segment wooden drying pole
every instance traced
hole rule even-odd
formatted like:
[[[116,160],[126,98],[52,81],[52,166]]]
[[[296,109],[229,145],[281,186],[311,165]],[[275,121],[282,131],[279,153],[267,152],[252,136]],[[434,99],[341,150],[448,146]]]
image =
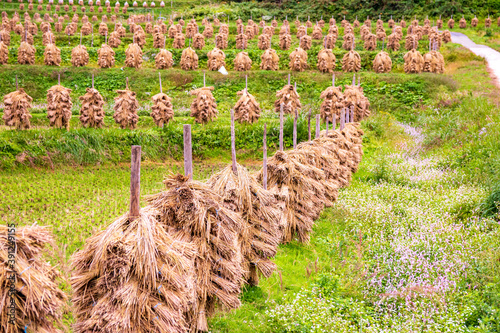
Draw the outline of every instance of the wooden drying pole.
[[[333,114],[332,125],[332,130],[335,131],[336,129],[336,114]]]
[[[311,141],[311,112],[312,112],[311,108],[310,108],[308,116],[308,141]]]
[[[326,133],[325,131],[326,137],[328,135],[329,125],[329,120],[327,116],[326,118]]]
[[[316,117],[316,125],[315,138],[319,138],[320,134],[320,114],[317,114]]]
[[[184,148],[184,172],[185,176],[188,176],[192,181],[193,175],[192,154],[191,128],[190,124],[183,125]]]
[[[135,145],[131,149],[131,171],[130,194],[130,204],[129,219],[133,220],[139,217],[140,213],[140,173],[141,151],[141,146]]]
[[[267,189],[267,123],[264,124],[263,143],[263,187],[266,191]]]
[[[283,115],[284,103],[281,103],[280,108],[280,125],[279,142],[279,150],[282,151],[283,151]]]
[[[345,126],[345,115],[346,109],[344,108],[342,108],[340,120],[340,130],[343,130]]]
[[[232,166],[232,170],[236,175],[237,173],[236,158],[235,139],[235,132],[234,115],[234,111],[232,108],[230,112],[231,116],[231,150]]]
[[[293,125],[293,149],[295,149],[297,145],[297,128],[298,114],[298,110],[295,110],[295,113]]]

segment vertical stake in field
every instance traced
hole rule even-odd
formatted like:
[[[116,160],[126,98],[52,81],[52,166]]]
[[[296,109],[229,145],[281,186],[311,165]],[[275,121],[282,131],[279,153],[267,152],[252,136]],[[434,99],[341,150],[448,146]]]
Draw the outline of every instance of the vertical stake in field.
[[[295,149],[297,145],[297,126],[298,114],[298,110],[295,110],[294,120],[293,127],[293,149]]]
[[[311,141],[311,112],[312,112],[311,108],[310,108],[308,116],[308,141]]]
[[[263,187],[266,191],[267,189],[267,123],[264,124],[263,144]]]
[[[346,109],[344,108],[342,108],[340,120],[340,130],[342,131],[344,129],[345,125],[345,113]]]
[[[336,114],[333,114],[332,121],[332,130],[335,131],[336,129]]]
[[[350,112],[350,116],[351,122],[354,122],[354,105],[351,105]]]
[[[282,151],[283,151],[283,115],[284,103],[281,103],[280,108],[280,125],[279,142],[279,150]]]
[[[140,173],[141,151],[141,146],[134,145],[131,149],[131,169],[130,198],[130,204],[129,219],[133,220],[139,216],[140,208]]]
[[[329,120],[327,116],[326,118],[326,136],[328,136],[329,126]]]
[[[235,132],[234,115],[234,111],[232,108],[230,112],[231,114],[231,149],[232,167],[233,173],[237,174],[236,158],[235,139]]]
[[[162,87],[161,76],[161,72],[159,72],[159,80],[160,92],[163,93]]]
[[[60,74],[58,74],[58,85],[60,85]]]
[[[186,123],[183,127],[184,137],[184,172],[185,176],[188,176],[191,180],[193,177],[192,153],[191,131],[191,125]]]

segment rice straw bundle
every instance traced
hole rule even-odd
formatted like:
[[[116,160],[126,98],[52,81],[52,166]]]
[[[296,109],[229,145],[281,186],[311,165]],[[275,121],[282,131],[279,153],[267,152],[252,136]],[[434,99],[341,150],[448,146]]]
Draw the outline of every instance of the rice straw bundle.
[[[403,31],[401,26],[397,26],[393,29],[393,33],[397,35],[399,38],[401,40],[403,36]]]
[[[404,55],[404,69],[405,73],[421,73],[423,69],[424,64],[424,60],[420,52],[415,49],[413,49],[409,51]]]
[[[190,94],[195,96],[190,108],[191,110],[191,116],[194,117],[196,122],[203,124],[205,124],[216,119],[218,114],[216,101],[212,94],[214,89],[213,85],[208,87],[204,87],[193,90]]]
[[[371,28],[371,21],[368,17],[364,22],[364,25],[370,28]]]
[[[358,72],[361,68],[361,58],[359,54],[355,51],[352,48],[351,51],[350,51],[343,56],[342,63],[342,70],[345,72]]]
[[[309,28],[313,27],[313,25],[311,21],[310,20],[309,18],[307,22],[306,20],[306,27]]]
[[[328,34],[331,34],[335,36],[335,38],[338,38],[338,27],[335,25],[331,25],[328,30]]]
[[[140,68],[143,62],[142,53],[141,47],[136,43],[131,43],[127,48],[125,52],[126,57],[125,62],[125,66],[127,67],[136,68]]]
[[[301,25],[297,30],[296,37],[297,38],[299,39],[307,35],[307,28],[305,26]]]
[[[442,21],[441,16],[436,22],[436,26],[438,29],[442,29],[443,25],[443,19]]]
[[[13,30],[17,35],[21,35],[21,36],[25,34],[25,29],[23,25],[19,23],[14,26]]]
[[[442,33],[442,39],[443,43],[450,43],[451,41],[451,34],[449,30],[444,30]]]
[[[388,26],[391,30],[395,25],[395,22],[392,17],[392,15],[390,19],[388,22]]]
[[[70,97],[71,89],[63,87],[63,86],[59,84],[50,88],[47,93],[47,117],[49,120],[51,127],[61,128],[65,128],[69,130],[71,116],[72,116],[71,110],[72,106],[71,98]]]
[[[28,24],[28,32],[33,35],[37,35],[38,31],[38,25],[37,27],[36,23],[30,22]]]
[[[361,86],[358,86],[353,83],[353,85],[346,85],[344,92],[344,106],[350,111],[352,107],[354,112],[353,117],[355,118],[352,120],[358,122],[371,115],[370,108],[370,103],[364,94]]]
[[[137,114],[137,110],[139,106],[139,104],[136,98],[136,93],[131,91],[127,88],[124,90],[117,90],[118,96],[114,98],[115,102],[114,109],[114,113],[113,117],[116,123],[119,124],[122,129],[135,129],[139,118]]]
[[[459,28],[461,29],[465,29],[467,27],[467,23],[464,17],[462,17],[459,22]]]
[[[429,33],[429,44],[435,46],[438,50],[441,46],[442,42],[442,38],[438,31],[432,29]]]
[[[179,32],[175,35],[173,43],[173,48],[177,49],[181,49],[185,47],[185,36],[184,34]]]
[[[209,25],[206,25],[202,33],[205,38],[210,38],[212,37],[214,32],[213,28],[211,24],[207,24]]]
[[[196,21],[191,21],[187,24],[186,29],[186,37],[189,38],[193,38],[193,36],[197,33],[198,29],[198,24],[197,26]]]
[[[10,34],[6,29],[2,29],[1,31],[0,29],[0,38],[3,43],[8,46],[10,45]]]
[[[165,36],[158,30],[153,33],[153,48],[158,49],[162,48],[164,46],[165,40]]]
[[[19,47],[18,50],[18,63],[20,64],[24,64],[33,65],[35,62],[35,47],[24,41],[22,42],[21,42]]]
[[[81,30],[82,35],[86,36],[91,34],[92,32],[92,26],[90,22],[86,22],[88,23],[83,24]]]
[[[269,36],[270,37],[272,37],[274,34],[274,28],[271,26],[264,26],[263,29],[263,34],[265,34]]]
[[[366,27],[368,26],[363,25],[360,29],[360,32],[361,40],[365,41],[363,40],[365,40],[367,35],[371,33],[370,28]]]
[[[320,40],[323,39],[322,28],[317,25],[315,25],[312,35],[312,39],[316,40]]]
[[[229,28],[227,24],[221,24],[219,28],[219,34],[222,35],[229,35]]]
[[[43,33],[42,38],[42,43],[45,47],[46,46],[52,43],[52,41],[55,41],[55,37],[53,33],[50,31],[46,31],[48,32]]]
[[[373,61],[373,68],[374,72],[379,73],[387,73],[391,71],[392,69],[392,61],[388,53],[384,51],[381,51],[381,52],[377,54]]]
[[[301,38],[300,37],[299,45],[303,50],[307,50],[311,49],[312,45],[312,40],[311,36],[306,35]]]
[[[408,34],[405,39],[405,49],[409,51],[415,48],[416,45],[418,45],[418,36],[414,34]]]
[[[215,44],[217,48],[222,49],[227,49],[228,45],[228,36],[229,35],[220,33],[215,36]]]
[[[178,175],[164,181],[167,190],[149,197],[148,201],[150,205],[159,210],[159,222],[166,227],[174,238],[192,244],[197,251],[194,261],[195,290],[196,298],[188,317],[192,326],[191,331],[208,331],[206,318],[213,313],[217,304],[230,309],[239,307],[241,303],[238,298],[243,280],[242,256],[238,236],[243,225],[240,215],[222,206],[222,198],[202,182],[190,181],[188,177]]]
[[[271,47],[271,38],[270,36],[266,34],[263,34],[259,36],[258,41],[258,48],[261,50],[265,50]]]
[[[373,51],[376,49],[377,45],[377,36],[373,34],[369,33],[370,34],[366,35],[364,42],[364,49],[369,51]]]
[[[141,209],[139,218],[130,219],[128,214],[120,217],[104,230],[89,238],[83,249],[72,256],[73,275],[71,281],[74,293],[73,298],[76,322],[73,327],[75,333],[94,332],[110,333],[115,332],[139,333],[154,332],[187,332],[192,324],[188,321],[187,314],[196,301],[194,276],[194,259],[197,253],[194,243],[180,239],[168,232],[169,227],[160,221],[159,212],[150,206]]]
[[[279,36],[279,46],[281,50],[287,50],[290,48],[291,44],[291,35],[289,34],[284,34]]]
[[[213,21],[214,25],[215,26],[219,26],[220,25],[220,21],[216,16]]]
[[[42,22],[40,25],[40,31],[41,29],[42,33],[47,33],[45,32],[51,31],[51,26],[49,22]]]
[[[337,40],[337,36],[333,34],[327,34],[324,39],[324,47],[327,49],[334,49]]]
[[[336,20],[332,17],[334,16],[332,16],[329,21],[329,25],[331,26],[336,24]]]
[[[435,50],[432,50],[424,55],[423,57],[424,63],[423,68],[423,72],[428,72],[440,74],[444,73],[444,58],[440,52]]]
[[[30,120],[32,116],[29,111],[32,106],[31,103],[33,99],[21,88],[4,96],[3,101],[5,106],[4,109],[3,119],[6,126],[11,126],[17,129],[30,129]]]
[[[471,26],[475,28],[475,26],[476,28],[479,22],[477,17],[475,16],[471,21]]]
[[[9,52],[8,46],[0,40],[0,65],[7,64],[8,60],[8,56]]]
[[[100,35],[102,36],[106,36],[108,32],[108,27],[106,23],[102,22],[101,22],[99,26],[99,30],[98,30]]]
[[[279,68],[279,57],[275,50],[273,49],[268,49],[262,54],[261,59],[260,69],[265,70],[270,70],[277,71]]]
[[[66,26],[65,30],[65,34],[69,36],[73,36],[76,32],[77,31],[77,27],[76,23],[70,23]]]
[[[257,122],[260,117],[261,110],[259,104],[256,100],[254,96],[248,93],[247,89],[244,89],[236,94],[241,97],[237,102],[234,108],[234,119],[242,123],[249,123],[251,124]]]
[[[389,35],[388,38],[387,48],[393,51],[399,51],[400,47],[400,36],[395,33],[393,33]]]
[[[164,48],[162,48],[155,57],[155,65],[157,69],[167,69],[172,67],[174,62],[173,63],[173,58],[172,53],[168,50]]]
[[[120,46],[121,42],[121,40],[118,31],[112,31],[109,37],[109,42],[108,40],[109,46],[111,46],[112,48],[116,48]]]
[[[325,48],[318,53],[318,58],[317,67],[320,72],[325,73],[333,73],[334,70],[336,65],[336,58],[331,49]]]
[[[78,67],[86,66],[88,64],[89,60],[89,55],[85,46],[80,44],[81,45],[79,45],[72,49],[71,56],[71,62],[73,66]]]
[[[98,90],[93,88],[86,88],[86,93],[82,96],[79,97],[82,104],[80,111],[80,121],[83,127],[97,128],[101,128],[104,123],[104,118],[105,114],[103,109],[104,101],[102,95],[98,91]]]
[[[55,46],[55,44],[51,43],[46,46],[44,53],[44,64],[48,66],[60,66],[61,60],[61,53],[60,49]],[[1,45],[0,47],[0,59],[1,57]],[[1,64],[1,59],[0,62]]]
[[[168,30],[168,37],[171,38],[175,38],[175,35],[178,33],[182,31],[179,31],[177,26],[175,24],[171,24]]]
[[[377,29],[376,34],[376,39],[379,41],[383,41],[387,36],[387,35],[384,29],[383,28],[381,29]]]
[[[180,64],[182,69],[185,70],[194,70],[198,68],[198,57],[196,53],[193,48],[187,47],[189,48],[184,49],[182,53],[181,58]]]
[[[156,126],[164,128],[162,127],[170,122],[169,121],[173,120],[174,116],[173,106],[171,102],[172,98],[165,94],[161,92],[152,97],[152,101],[153,103],[151,115],[156,125]]]
[[[252,25],[247,25],[245,28],[245,34],[249,40],[253,39],[255,36],[255,30]]]
[[[142,49],[143,47],[146,43],[146,36],[144,31],[141,26],[138,26],[137,29],[134,30],[134,35],[133,37],[135,41],[135,44],[140,45],[138,46]]]
[[[248,38],[246,34],[241,33],[236,36],[236,48],[242,50],[246,49],[248,45]]]
[[[241,215],[243,222],[239,239],[243,261],[243,266],[245,270],[247,283],[251,285],[258,285],[259,273],[268,278],[277,267],[270,259],[276,255],[277,249],[281,236],[279,227],[282,220],[282,213],[276,206],[277,202],[273,193],[264,189],[249,173],[246,168],[236,163],[236,174],[231,164],[207,180],[207,186],[211,188],[222,197],[223,205],[228,209]]]
[[[488,16],[485,20],[485,26],[486,28],[490,28],[492,23],[492,21],[490,17]]]
[[[237,54],[234,60],[234,70],[239,71],[247,71],[251,69],[252,61],[249,56],[247,52],[242,51]]]
[[[290,54],[289,59],[290,59],[289,64],[290,70],[295,71],[304,71],[306,70],[308,66],[307,61],[307,52],[301,48],[299,47],[298,47]]]
[[[349,51],[349,50],[353,49],[354,41],[354,34],[351,33],[349,34],[344,35],[343,40],[342,48]]]
[[[450,20],[448,20],[447,24],[449,28],[449,29],[453,29],[454,27],[455,22],[452,17],[451,19],[450,17]]]
[[[207,63],[208,69],[214,71],[218,71],[221,67],[226,66],[225,61],[225,56],[224,52],[216,47],[212,50],[207,53],[207,59],[208,57]]]
[[[341,111],[344,106],[344,99],[343,94],[340,87],[330,86],[321,93],[320,97],[323,101],[320,107],[320,116],[324,121],[328,120],[332,124],[334,115],[335,115],[336,119],[340,119]]]
[[[193,48],[196,49],[200,50],[204,48],[205,46],[205,37],[202,35],[204,34],[196,33],[193,37]]]
[[[300,96],[298,94],[294,86],[290,84],[284,86],[281,90],[277,91],[276,94],[277,99],[274,104],[275,108],[275,112],[280,113],[281,108],[281,104],[284,104],[283,110],[284,114],[295,114],[295,111],[301,108]]]
[[[30,226],[18,227],[15,233],[15,239],[13,244],[8,232],[9,228],[5,225],[0,225],[0,255],[2,262],[0,277],[1,287],[1,301],[2,315],[0,319],[1,332],[31,332],[54,333],[62,332],[63,309],[68,301],[64,292],[58,286],[64,282],[60,273],[46,259],[48,248],[56,246],[52,235],[48,228],[37,226]],[[12,323],[8,314],[11,298],[15,303],[14,323]],[[11,293],[9,287],[12,281],[15,285],[15,292]],[[15,260],[10,256],[15,252]],[[13,259],[13,264],[8,262]]]

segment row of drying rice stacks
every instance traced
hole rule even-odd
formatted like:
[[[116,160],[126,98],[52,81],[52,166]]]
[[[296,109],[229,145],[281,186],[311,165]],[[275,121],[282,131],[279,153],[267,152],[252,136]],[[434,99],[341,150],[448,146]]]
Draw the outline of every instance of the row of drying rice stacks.
[[[362,132],[352,112],[343,112],[340,119],[340,128],[328,129],[320,133],[318,124],[315,139],[300,144],[290,151],[279,151],[267,161],[267,150],[264,144],[264,168],[253,175],[236,162],[234,124],[232,120],[232,139],[233,163],[211,177],[206,183],[191,180],[191,175],[178,175],[165,180],[166,191],[147,197],[148,205],[140,210],[138,196],[138,166],[140,162],[140,152],[133,148],[131,186],[131,212],[119,218],[104,230],[89,238],[83,249],[72,256],[72,300],[75,322],[73,332],[131,333],[162,332],[195,332],[208,330],[207,317],[217,312],[240,307],[239,295],[244,284],[257,285],[260,277],[269,277],[277,267],[272,260],[279,244],[295,240],[306,243],[323,207],[331,206],[336,199],[339,189],[348,185],[361,160],[362,154]],[[15,322],[10,324],[8,316],[0,316],[0,323],[5,332],[60,332],[63,309],[68,298],[56,285],[63,278],[56,270],[42,259],[42,249],[47,244],[52,244],[50,233],[42,227],[26,227],[18,229],[16,265],[9,269],[4,259],[2,279],[3,306],[14,299],[17,309]],[[0,252],[5,259],[9,254],[7,227],[0,230]],[[292,105],[301,105],[296,96],[282,95],[281,115]],[[12,273],[17,279],[14,294],[9,294],[7,279]]]
[[[353,82],[352,86],[347,86],[343,94],[341,88],[332,86],[322,93],[321,97],[325,102],[321,109],[321,119],[332,121],[334,117],[341,119],[341,109],[354,107],[355,121],[359,121],[369,115],[369,101],[364,97],[361,85]],[[23,89],[18,87],[16,76],[16,90],[4,96],[4,111],[3,118],[5,125],[21,130],[31,128],[31,117],[30,111],[32,99]],[[72,115],[72,102],[70,97],[71,89],[62,86],[58,75],[58,84],[50,88],[47,93],[47,115],[51,127],[69,129]],[[113,119],[123,129],[135,129],[139,119],[138,111],[139,105],[135,93],[129,89],[127,77],[126,88],[117,91],[118,95],[115,99]],[[86,94],[79,98],[82,103],[80,111],[80,121],[83,127],[100,128],[104,125],[104,98],[94,86],[94,76],[92,76],[92,87],[86,89]],[[212,93],[214,87],[205,85],[204,75],[204,86],[190,92],[195,97],[191,105],[191,115],[197,123],[205,124],[217,119],[218,113],[216,100]],[[254,123],[259,120],[261,113],[260,105],[253,95],[246,88],[237,93],[240,97],[234,108],[236,121],[243,123]],[[174,117],[172,98],[163,92],[160,73],[160,92],[152,97],[151,116],[158,127],[162,127],[168,124]],[[288,114],[301,107],[300,102],[300,97],[295,87],[289,83],[276,93],[275,110],[279,113],[281,104],[285,105],[284,113]],[[330,91],[335,88],[335,93]]]
[[[32,0],[31,0],[26,7],[20,0],[19,10],[38,11],[57,11],[55,12],[63,11],[67,12],[70,11],[70,5],[72,11],[76,13],[78,10],[83,13],[87,12],[87,7],[85,7],[83,0],[78,1],[79,7],[78,7],[73,0],[69,0],[65,5],[63,0],[59,0],[55,6],[53,5],[54,1],[53,0],[49,0],[47,5],[43,7],[43,0],[38,0],[38,5],[35,7]],[[97,12],[102,14],[105,10],[108,14],[113,12],[117,14],[122,13],[127,14],[129,6],[128,2],[125,2],[121,9],[119,1],[112,8],[109,0],[105,1],[103,7],[100,0],[96,0],[95,5],[93,0],[88,0],[88,11],[91,13]],[[140,4],[144,8],[156,8],[156,1],[151,1],[148,5],[148,2],[144,1],[140,3],[134,0],[132,3],[132,7],[139,7]],[[160,1],[158,6],[161,8],[165,7],[165,1]],[[7,0],[7,2],[12,2],[12,0]]]

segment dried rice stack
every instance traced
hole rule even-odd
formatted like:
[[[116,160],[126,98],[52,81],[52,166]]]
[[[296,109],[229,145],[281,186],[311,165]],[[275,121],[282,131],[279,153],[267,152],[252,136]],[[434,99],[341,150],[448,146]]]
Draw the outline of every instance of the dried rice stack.
[[[190,325],[186,316],[196,298],[194,286],[194,258],[196,254],[195,244],[181,239],[170,234],[166,225],[159,220],[159,212],[151,207],[141,209],[139,218],[131,220],[127,214],[119,218],[106,229],[87,239],[85,247],[73,255],[72,260],[73,275],[71,281],[74,293],[73,298],[76,321],[73,328],[75,333],[94,332],[110,333],[115,332],[188,332]]]
[[[490,28],[492,23],[492,21],[490,17],[488,16],[485,21],[485,26],[486,28]]]
[[[307,29],[306,27],[302,25],[303,26],[301,26],[297,29],[296,38],[298,38],[298,39],[302,38],[302,37],[307,35]]]
[[[60,49],[55,46],[55,44],[51,43],[46,46],[44,53],[44,64],[48,66],[60,66],[61,60],[61,53]],[[0,58],[1,56],[1,51],[0,52]],[[1,45],[0,48],[1,49]]]
[[[317,25],[313,28],[312,39],[317,40],[321,40],[323,39],[322,28]]]
[[[474,17],[471,21],[471,26],[473,27],[477,27],[477,26],[479,22],[477,17]]]
[[[317,67],[321,73],[333,73],[334,70],[336,65],[336,58],[331,49],[322,49],[318,54],[318,60]]]
[[[204,48],[205,46],[205,37],[202,35],[204,34],[196,33],[193,37],[193,48],[196,49],[200,50]]]
[[[263,29],[263,34],[269,35],[271,38],[274,34],[274,28],[271,26],[264,26]]]
[[[301,163],[296,159],[290,157],[288,153],[279,150],[275,155],[268,160],[268,174],[267,181],[269,190],[285,197],[285,208],[284,212],[287,223],[282,238],[282,243],[287,243],[296,238],[301,242],[308,242],[312,228],[314,224],[314,220],[318,218],[321,211],[325,205],[330,206],[333,204],[324,194],[328,191],[334,192],[335,190],[331,185],[326,182],[325,176],[323,171],[311,165]],[[257,179],[262,183],[263,175],[261,170],[257,175]]]
[[[134,30],[134,37],[135,43],[139,45],[141,49],[146,43],[146,36],[144,31],[141,26],[138,26],[138,28]]]
[[[196,23],[196,22],[191,21],[187,24],[186,29],[186,37],[189,38],[193,38],[193,36],[197,33],[198,27]]]
[[[127,67],[136,68],[140,68],[143,61],[142,56],[142,51],[140,47],[137,43],[133,43],[128,46],[128,47],[125,52],[126,57],[125,62],[125,66]]]
[[[108,27],[106,23],[102,22],[101,22],[99,26],[99,30],[98,31],[101,36],[106,36],[106,35],[108,32]]]
[[[395,33],[393,33],[388,36],[388,41],[387,45],[388,49],[395,51],[399,51],[400,47],[400,36]]]
[[[147,198],[152,206],[160,211],[159,222],[169,229],[169,233],[176,239],[188,242],[198,250],[194,260],[195,292],[196,298],[188,317],[192,325],[191,332],[208,331],[206,318],[214,312],[216,305],[220,304],[229,309],[239,307],[241,303],[238,297],[241,292],[241,285],[243,281],[243,273],[241,250],[238,237],[244,222],[238,214],[226,208],[221,203],[223,199],[203,183],[196,181],[190,181],[188,177],[179,175],[173,178],[165,180],[167,190]],[[169,330],[174,333],[185,330]]]
[[[451,19],[447,22],[447,26],[448,24],[449,29],[453,29],[454,28],[455,20],[454,22],[453,18],[449,18]]]
[[[205,124],[216,119],[218,114],[216,101],[212,94],[214,87],[212,86],[195,89],[190,94],[195,96],[190,108],[191,110],[191,116],[195,118],[195,121],[202,124]]]
[[[214,31],[212,25],[209,24],[205,26],[203,33],[202,33],[205,38],[211,38],[213,35]]]
[[[161,49],[159,53],[155,56],[155,65],[157,69],[167,69],[172,67],[173,65],[173,57],[171,52],[166,49]]]
[[[192,48],[189,47],[184,50],[183,50],[180,63],[182,69],[185,70],[194,70],[198,68],[198,57],[196,53]]]
[[[246,49],[248,45],[248,36],[242,33],[236,36],[236,48],[242,50]]]
[[[307,63],[307,52],[301,48],[299,48],[301,47],[297,48],[291,53],[289,57],[290,59],[289,66],[292,71],[302,71],[306,70],[308,66]]]
[[[9,52],[8,46],[1,41],[0,42],[0,65],[7,64],[8,60],[8,56]]]
[[[46,259],[47,247],[56,247],[53,237],[47,228],[38,226],[31,226],[19,227],[15,236],[15,244],[11,244],[7,226],[3,224],[0,228],[0,255],[2,259],[1,283],[2,287],[1,301],[2,315],[0,319],[0,325],[2,332],[34,332],[53,333],[62,332],[63,310],[67,301],[65,293],[59,289],[59,285],[62,281],[62,276]],[[15,323],[11,322],[7,312],[12,298],[15,303]],[[13,270],[9,265],[10,251],[15,251],[15,261]],[[12,293],[9,292],[10,277],[14,278],[16,292]]]
[[[178,33],[182,33],[182,31],[179,31],[178,27],[175,25],[173,24],[169,26],[168,33],[168,37],[171,38],[175,38],[175,35]]]
[[[449,30],[446,30],[442,32],[442,39],[443,43],[450,43],[451,41],[451,34]]]
[[[226,66],[225,61],[225,57],[226,57],[223,51],[217,48],[212,49],[214,50],[209,51],[207,55],[208,61],[207,60],[208,69],[214,71],[218,71],[221,67]]]
[[[80,111],[80,121],[83,127],[97,128],[101,128],[103,126],[105,113],[103,108],[104,102],[102,95],[96,89],[92,88],[87,88],[85,95],[79,97],[82,104]]]
[[[330,123],[333,121],[333,117],[335,114],[336,119],[340,119],[341,111],[344,106],[344,99],[343,94],[340,87],[331,86],[326,89],[321,93],[320,97],[323,101],[320,108],[320,116],[324,121],[328,120]]]
[[[464,17],[462,17],[459,22],[459,28],[464,29],[467,27],[467,23]]]
[[[365,50],[367,50],[372,51],[376,49],[377,45],[377,39],[376,35],[370,33],[365,37],[364,46]]]
[[[335,36],[335,38],[338,38],[338,27],[335,25],[333,25],[329,27],[328,34],[331,34]]]
[[[215,36],[215,44],[217,48],[222,49],[227,49],[228,45],[228,35],[219,33],[219,34]]]
[[[413,49],[417,46],[418,46],[418,36],[414,34],[408,34],[405,39],[405,49],[409,51]]]
[[[409,51],[404,55],[404,69],[405,73],[421,73],[423,69],[424,64],[424,60],[420,52],[415,49],[413,49]]]
[[[361,40],[365,40],[367,35],[371,33],[370,29],[367,26],[363,25],[360,29]]]
[[[361,68],[361,59],[360,54],[353,50],[351,50],[343,56],[342,63],[342,70],[345,72],[358,72]]]
[[[242,90],[237,93],[240,97],[236,104],[234,108],[234,115],[235,119],[241,123],[252,123],[257,122],[260,117],[260,113],[261,111],[259,103],[256,100],[254,96],[248,93],[247,89]]]
[[[10,33],[6,30],[0,30],[0,34],[1,42],[8,46],[10,45]]]
[[[273,49],[268,49],[262,54],[261,59],[260,69],[277,71],[279,68],[279,57],[275,50]]]
[[[162,127],[167,124],[168,124],[170,120],[173,120],[174,116],[173,106],[171,102],[172,98],[163,93],[158,93],[152,97],[153,104],[152,109],[151,116],[158,127]]]
[[[258,41],[258,48],[261,50],[265,50],[271,47],[271,38],[270,36],[266,34],[263,34],[259,36]]]
[[[101,48],[99,48],[97,52],[98,54],[98,66],[101,68],[110,68],[114,66],[115,62],[115,53],[111,47],[106,44],[103,44]]]
[[[252,61],[248,55],[248,54],[249,53],[241,51],[243,52],[238,53],[235,58],[234,61],[234,70],[239,71],[247,71],[251,69]]]
[[[284,104],[283,110],[284,114],[295,114],[295,111],[301,109],[300,97],[295,89],[293,85],[285,85],[282,89],[276,92],[277,99],[274,104],[275,110],[279,115],[280,112],[281,104]]]
[[[376,35],[376,39],[379,41],[383,41],[387,36],[387,35],[385,31],[382,26],[382,28],[381,29],[377,28]]]
[[[6,126],[16,127],[16,129],[30,129],[30,120],[32,117],[29,110],[32,106],[31,103],[33,99],[21,88],[16,91],[10,93],[4,96],[4,113],[2,117],[4,121]]]
[[[287,50],[290,48],[291,44],[291,35],[289,34],[284,34],[279,36],[279,46],[281,50]]]
[[[139,118],[137,114],[137,110],[139,106],[139,104],[136,98],[136,93],[126,89],[124,90],[118,90],[117,92],[119,95],[113,99],[115,100],[114,111],[115,111],[113,117],[116,123],[119,124],[122,129],[135,129]]]
[[[308,35],[301,37],[299,44],[300,48],[304,49],[302,50],[307,50],[311,49],[312,45],[312,40],[311,36],[306,36]]]
[[[354,41],[354,34],[351,33],[349,34],[344,35],[343,40],[342,48],[346,49],[344,50],[349,50],[353,49]]]
[[[184,34],[180,33],[177,33],[175,36],[173,43],[173,48],[177,49],[181,49],[185,47],[185,38]]]
[[[239,237],[244,268],[247,273],[246,280],[249,285],[258,285],[259,273],[268,278],[277,267],[270,259],[276,255],[278,245],[281,237],[279,224],[282,220],[282,213],[276,206],[277,202],[272,192],[266,190],[249,174],[248,170],[236,163],[236,174],[232,168],[231,164],[218,173],[212,176],[207,182],[207,186],[211,188],[222,197],[224,206],[228,209],[241,215],[243,223]]]
[[[87,36],[91,34],[92,32],[92,26],[90,22],[86,22],[88,23],[83,24],[81,30],[81,32],[83,36]]]
[[[24,64],[33,65],[35,62],[35,47],[26,42],[21,42],[19,47],[18,50],[18,63],[20,64]]]
[[[52,41],[55,41],[55,37],[53,33],[50,31],[46,31],[48,32],[43,33],[42,38],[42,43],[45,47],[46,46],[52,43]]]
[[[70,97],[71,89],[63,87],[62,85],[55,85],[48,90],[47,95],[47,117],[49,120],[51,127],[61,128],[65,128],[69,130],[71,115],[72,102]]]
[[[350,86],[348,84],[345,88],[344,95],[344,106],[350,110],[352,106],[354,109],[354,121],[358,122],[370,116],[371,112],[369,108],[370,107],[370,103],[364,95],[362,87],[354,84]]]
[[[331,49],[335,48],[336,40],[337,40],[337,36],[333,34],[328,34],[324,39],[324,47],[327,49]]]
[[[444,73],[444,58],[441,53],[435,50],[434,50],[427,53],[423,56],[424,63],[423,68],[423,72],[428,72],[441,74]]]
[[[114,31],[110,34],[108,43],[112,48],[116,48],[120,46],[121,42],[121,40],[118,32],[116,31]]]
[[[85,46],[83,45],[79,45],[72,49],[71,58],[71,62],[73,66],[78,67],[86,66],[88,64],[89,60],[89,55]]]
[[[379,73],[387,73],[391,71],[392,67],[392,61],[388,53],[384,51],[381,51],[381,52],[377,54],[373,62],[373,68],[374,72]]]
[[[165,36],[159,31],[156,31],[153,35],[153,48],[158,49],[162,48],[164,44],[165,40]]]

